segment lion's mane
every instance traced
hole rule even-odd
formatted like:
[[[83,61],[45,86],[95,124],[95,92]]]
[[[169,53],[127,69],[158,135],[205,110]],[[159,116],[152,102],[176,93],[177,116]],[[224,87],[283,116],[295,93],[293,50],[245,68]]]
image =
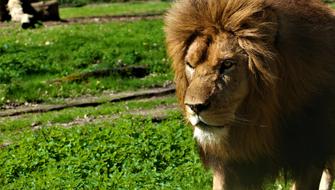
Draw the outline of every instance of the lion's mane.
[[[335,12],[317,0],[178,0],[166,16],[165,23],[166,41],[169,55],[172,59],[178,98],[183,109],[184,96],[188,85],[185,73],[185,65],[184,60],[189,46],[197,36],[203,33],[215,35],[221,31],[232,33],[237,37],[239,45],[247,52],[249,59],[249,81],[250,91],[245,103],[245,110],[249,115],[248,119],[257,127],[232,131],[232,136],[229,140],[231,146],[224,149],[213,147],[209,153],[202,146],[201,153],[210,155],[229,154],[225,158],[234,162],[242,160],[255,163],[260,162],[264,158],[270,158],[276,166],[271,166],[273,171],[282,168],[286,169],[294,173],[299,173],[301,169],[318,161],[323,164],[334,156],[335,142],[332,137],[335,133],[335,122],[329,119],[334,117],[334,102],[331,97],[335,94]],[[204,162],[210,165],[219,160],[213,160],[204,155]],[[265,133],[261,132],[258,127],[263,126],[270,128]]]

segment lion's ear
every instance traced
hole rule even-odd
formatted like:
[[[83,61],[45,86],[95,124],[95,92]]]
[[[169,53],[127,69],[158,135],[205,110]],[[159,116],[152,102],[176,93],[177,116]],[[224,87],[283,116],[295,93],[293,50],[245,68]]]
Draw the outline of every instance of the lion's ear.
[[[267,33],[267,42],[272,44],[274,43],[277,36],[278,30],[278,19],[277,15],[273,9],[271,8],[265,8],[259,15],[255,15],[255,16],[259,16],[259,20],[263,20],[263,24],[266,25],[263,29],[264,29],[264,33]]]
[[[278,76],[278,70],[276,62],[278,61],[278,58],[274,52],[276,52],[275,42],[277,35],[278,28],[277,17],[276,13],[270,8],[263,8],[254,12],[245,18],[241,23],[239,30],[235,33],[238,37],[238,42],[241,48],[245,50],[248,55],[249,59],[249,67],[251,72],[252,70],[253,75],[256,80],[255,84],[259,85],[272,86],[276,83]]]
[[[240,22],[238,29],[235,32],[236,35],[241,38],[246,38],[251,39],[260,40],[267,43],[274,43],[276,36],[278,27],[277,22],[277,17],[274,11],[270,8],[262,8],[264,9],[258,11],[251,14]]]
[[[274,18],[275,14],[272,8],[268,7],[264,7],[263,9],[252,14],[251,17],[252,19],[261,20],[272,20]]]

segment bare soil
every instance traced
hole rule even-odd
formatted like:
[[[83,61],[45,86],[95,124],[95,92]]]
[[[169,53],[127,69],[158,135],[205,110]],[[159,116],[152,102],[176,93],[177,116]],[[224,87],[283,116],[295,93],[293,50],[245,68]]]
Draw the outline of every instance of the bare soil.
[[[44,127],[49,127],[53,126],[62,127],[68,128],[76,126],[80,126],[88,124],[99,123],[108,121],[112,121],[121,117],[124,115],[140,116],[145,118],[149,118],[154,122],[160,122],[168,118],[168,113],[172,111],[178,111],[177,104],[173,104],[171,105],[163,105],[156,107],[153,109],[145,109],[129,110],[129,112],[120,113],[115,115],[109,115],[99,116],[97,117],[85,115],[84,117],[79,117],[70,122],[62,123],[49,123],[46,125],[41,125],[37,123],[33,124],[32,126],[32,130],[36,130],[40,129]]]
[[[160,12],[161,13],[156,13],[136,14],[114,15],[96,16],[82,17],[78,17],[66,19],[67,20],[63,19],[60,21],[47,21],[43,22],[43,25],[47,27],[60,25],[75,24],[79,24],[100,23],[106,23],[116,21],[132,21],[141,20],[148,19],[146,20],[155,19],[162,18],[162,17],[164,13]],[[9,22],[0,22],[0,28],[3,27],[11,27],[15,26],[19,27],[19,23]]]
[[[137,99],[142,99],[155,97],[159,97],[175,93],[175,86],[168,86],[168,87],[148,89],[136,91],[129,92],[125,92],[114,94],[106,94],[99,96],[84,97],[75,98],[68,100],[62,104],[46,105],[48,104],[30,104],[28,103],[24,105],[16,107],[7,107],[0,109],[0,118],[2,117],[15,116],[30,113],[39,113],[43,112],[56,111],[68,108],[75,107],[89,107],[98,106],[105,103],[110,102],[117,102],[130,100]]]

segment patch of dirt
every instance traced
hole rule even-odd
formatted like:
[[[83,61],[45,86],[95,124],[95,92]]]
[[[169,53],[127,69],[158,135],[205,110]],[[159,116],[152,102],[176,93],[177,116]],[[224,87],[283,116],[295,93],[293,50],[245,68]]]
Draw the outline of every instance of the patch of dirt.
[[[126,115],[140,116],[142,117],[151,119],[154,122],[160,122],[165,120],[169,117],[168,113],[172,111],[178,111],[178,105],[176,104],[171,104],[169,105],[161,105],[151,109],[141,109],[129,110],[128,112],[124,112],[116,114],[110,115],[92,116],[86,115],[83,117],[78,117],[72,121],[68,122],[60,123],[54,123],[50,122],[46,124],[36,123],[32,123],[31,126],[31,130],[35,131],[47,127],[58,127],[69,128],[77,126],[83,126],[89,124],[97,124],[102,122],[111,121],[112,121]],[[2,144],[0,144],[0,149],[1,149],[5,148],[13,143],[10,142],[6,142]],[[139,100],[142,101],[150,101],[147,99],[142,99],[144,100]]]
[[[105,103],[112,102],[128,101],[129,100],[149,98],[154,97],[158,97],[167,95],[175,93],[175,87],[173,86],[163,88],[157,88],[135,91],[129,92],[125,92],[114,94],[99,96],[94,97],[78,98],[72,99],[62,104],[55,105],[37,104],[27,104],[23,106],[15,107],[8,107],[11,109],[3,109],[5,108],[0,109],[0,117],[15,116],[30,113],[39,113],[43,112],[56,111],[68,108],[75,107],[93,107],[98,106]]]
[[[63,23],[72,24],[78,23],[82,24],[89,23],[105,23],[113,21],[133,21],[145,19],[154,19],[161,18],[164,13],[162,12],[158,12],[160,13],[153,13],[139,14],[111,15],[100,16],[82,17],[70,18],[64,21],[63,22]],[[46,22],[45,24],[48,26],[52,25],[54,23],[52,22]],[[60,23],[58,22],[53,22],[56,23]]]
[[[12,144],[8,142],[6,143],[0,144],[0,149],[4,148]]]
[[[64,123],[51,123],[51,122],[45,125],[36,124],[32,124],[32,130],[36,130],[40,129],[44,127],[49,127],[54,126],[68,128],[76,126],[81,126],[87,124],[98,123],[106,121],[111,121],[119,118],[125,115],[141,116],[149,118],[151,118],[151,120],[155,122],[159,122],[165,120],[168,116],[168,112],[174,111],[178,111],[177,104],[173,104],[171,105],[164,105],[151,109],[143,109],[129,110],[131,111],[112,115],[106,115],[98,116],[98,117],[86,115],[83,117],[79,117],[70,122]]]
[[[60,25],[75,24],[101,23],[106,23],[116,21],[133,21],[147,19],[155,19],[162,18],[164,12],[159,12],[157,13],[134,14],[114,15],[97,16],[79,17],[70,18],[65,20],[66,19],[64,19],[60,21],[45,21],[44,20],[43,25],[47,27]],[[16,27],[21,27],[19,26],[20,24],[19,23],[9,22],[0,22],[0,27],[11,27],[15,26]]]

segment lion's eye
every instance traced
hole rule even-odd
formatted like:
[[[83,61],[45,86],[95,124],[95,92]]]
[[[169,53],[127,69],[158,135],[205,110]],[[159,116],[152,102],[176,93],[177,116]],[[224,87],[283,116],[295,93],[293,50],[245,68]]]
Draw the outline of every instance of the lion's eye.
[[[222,62],[221,60],[220,67],[220,73],[223,74],[231,70],[236,64],[237,63],[233,60],[223,60]]]
[[[194,67],[187,61],[185,61],[185,63],[189,68],[194,69]]]
[[[191,80],[194,74],[195,70],[195,68],[187,61],[185,61],[186,67],[185,66],[186,75],[189,81],[190,80]]]

